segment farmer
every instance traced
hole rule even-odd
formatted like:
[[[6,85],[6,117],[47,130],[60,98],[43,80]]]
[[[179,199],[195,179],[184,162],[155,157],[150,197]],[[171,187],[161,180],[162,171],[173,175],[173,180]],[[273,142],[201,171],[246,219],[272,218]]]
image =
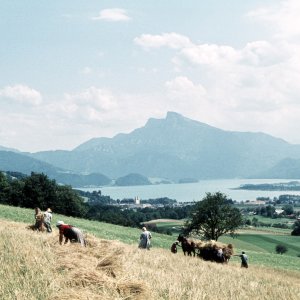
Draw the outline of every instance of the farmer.
[[[175,254],[177,253],[177,251],[178,241],[175,241],[171,246],[171,252]]]
[[[144,249],[150,250],[150,241],[152,237],[151,233],[148,231],[147,231],[146,227],[143,227],[142,230],[142,234],[141,232],[140,239],[139,248]]]
[[[64,244],[68,243],[69,239],[71,243],[80,243],[82,247],[83,246],[86,246],[86,242],[84,238],[83,233],[77,228],[71,225],[66,224],[62,221],[58,221],[56,225],[59,229],[59,242],[61,246],[64,238],[65,238],[65,240]]]
[[[224,256],[224,254],[222,248],[218,248],[220,249],[217,249],[217,255],[218,261],[223,263],[225,261]]]
[[[44,211],[44,224],[46,228],[48,233],[51,233],[52,231],[51,225],[52,217],[52,211],[49,207],[46,211],[45,213]]]
[[[35,217],[35,224],[34,226],[36,230],[42,230],[44,220],[44,216],[40,208],[38,207],[36,207],[35,210],[34,219]]]
[[[234,256],[239,256],[241,259],[241,267],[244,268],[248,268],[248,258],[244,251],[243,250],[241,255],[236,255]]]

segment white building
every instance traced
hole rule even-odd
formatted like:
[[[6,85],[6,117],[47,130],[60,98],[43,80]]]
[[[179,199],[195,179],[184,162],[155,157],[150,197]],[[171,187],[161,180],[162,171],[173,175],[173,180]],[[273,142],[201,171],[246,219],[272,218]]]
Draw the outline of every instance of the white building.
[[[140,205],[140,200],[138,196],[136,196],[134,200],[134,202],[136,205]]]

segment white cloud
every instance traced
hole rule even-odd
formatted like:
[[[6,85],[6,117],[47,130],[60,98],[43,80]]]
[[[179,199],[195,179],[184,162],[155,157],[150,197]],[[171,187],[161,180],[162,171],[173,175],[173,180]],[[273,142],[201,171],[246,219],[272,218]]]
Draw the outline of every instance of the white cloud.
[[[17,103],[35,105],[33,106],[39,105],[42,101],[42,97],[39,91],[36,90],[25,85],[19,84],[11,86],[9,86],[3,87],[5,88],[0,89],[0,98],[3,98],[11,100]]]
[[[267,41],[254,41],[246,44],[246,45],[240,52],[240,61],[246,63],[259,66],[265,66],[275,64],[284,60],[286,55],[282,52],[281,45],[275,45]]]
[[[94,20],[101,20],[113,22],[128,21],[131,19],[128,15],[126,10],[118,8],[113,8],[111,9],[105,9],[101,10],[98,16],[91,18]]]
[[[233,62],[238,59],[238,55],[237,51],[233,48],[229,46],[210,44],[202,44],[200,45],[194,45],[190,47],[186,47],[182,49],[180,54],[192,63],[199,64],[217,64],[221,62]]]
[[[192,97],[197,98],[202,97],[206,94],[206,90],[205,89],[201,84],[195,85],[191,80],[184,76],[179,76],[174,79],[165,83],[165,85],[168,91],[169,95],[173,96],[174,97],[186,97],[184,98]]]
[[[184,47],[188,47],[192,45],[192,44],[189,38],[185,36],[181,35],[177,33],[172,32],[170,33],[164,33],[160,35],[143,34],[139,37],[135,37],[134,41],[137,45],[141,46],[144,48],[154,48],[167,47],[175,49],[180,49]]]
[[[300,20],[299,16],[300,8],[300,0],[285,0],[277,4],[273,4],[267,7],[262,7],[248,13],[248,17],[260,20],[266,24],[270,26],[271,30],[274,31],[274,36],[281,38],[291,38],[300,36]]]
[[[101,120],[103,114],[117,107],[113,94],[108,90],[100,89],[93,86],[79,93],[75,94],[65,94],[65,101],[61,107],[64,111],[74,113],[81,115],[81,118],[86,118],[90,120]]]

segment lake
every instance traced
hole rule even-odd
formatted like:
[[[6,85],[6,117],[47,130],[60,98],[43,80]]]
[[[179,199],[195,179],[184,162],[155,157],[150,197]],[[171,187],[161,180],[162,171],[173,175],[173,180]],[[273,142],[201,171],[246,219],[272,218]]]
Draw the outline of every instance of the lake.
[[[110,186],[95,188],[80,188],[80,190],[87,191],[101,190],[102,194],[109,196],[113,199],[133,198],[138,197],[141,199],[151,199],[163,197],[167,197],[181,202],[200,201],[208,191],[212,193],[219,191],[225,194],[230,198],[237,201],[255,200],[258,197],[268,197],[273,198],[283,194],[300,195],[300,191],[264,191],[242,190],[232,190],[243,184],[249,183],[250,184],[273,183],[286,182],[293,181],[290,179],[227,179],[225,180],[202,180],[196,183],[174,184],[144,185],[146,186],[130,186],[122,187]]]

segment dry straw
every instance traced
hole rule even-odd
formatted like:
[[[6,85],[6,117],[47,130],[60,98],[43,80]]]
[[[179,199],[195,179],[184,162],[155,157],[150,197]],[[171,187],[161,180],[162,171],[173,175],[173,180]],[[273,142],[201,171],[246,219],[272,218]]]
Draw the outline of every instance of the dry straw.
[[[251,266],[246,270],[240,268],[239,264],[230,262],[226,265],[203,261],[198,257],[185,257],[180,249],[176,255],[166,250],[153,248],[149,251],[139,249],[135,246],[126,245],[116,241],[108,241],[97,239],[92,236],[88,235],[88,247],[82,247],[78,244],[70,244],[59,246],[58,241],[58,231],[56,230],[51,234],[34,232],[26,229],[24,225],[4,221],[0,221],[0,299],[11,300],[107,300],[111,299],[118,300],[147,300],[173,299],[171,300],[229,299],[238,300],[263,299],[267,300],[280,299],[298,300],[300,293],[300,279],[299,272],[281,271]],[[211,242],[209,247],[218,247],[221,245]]]

